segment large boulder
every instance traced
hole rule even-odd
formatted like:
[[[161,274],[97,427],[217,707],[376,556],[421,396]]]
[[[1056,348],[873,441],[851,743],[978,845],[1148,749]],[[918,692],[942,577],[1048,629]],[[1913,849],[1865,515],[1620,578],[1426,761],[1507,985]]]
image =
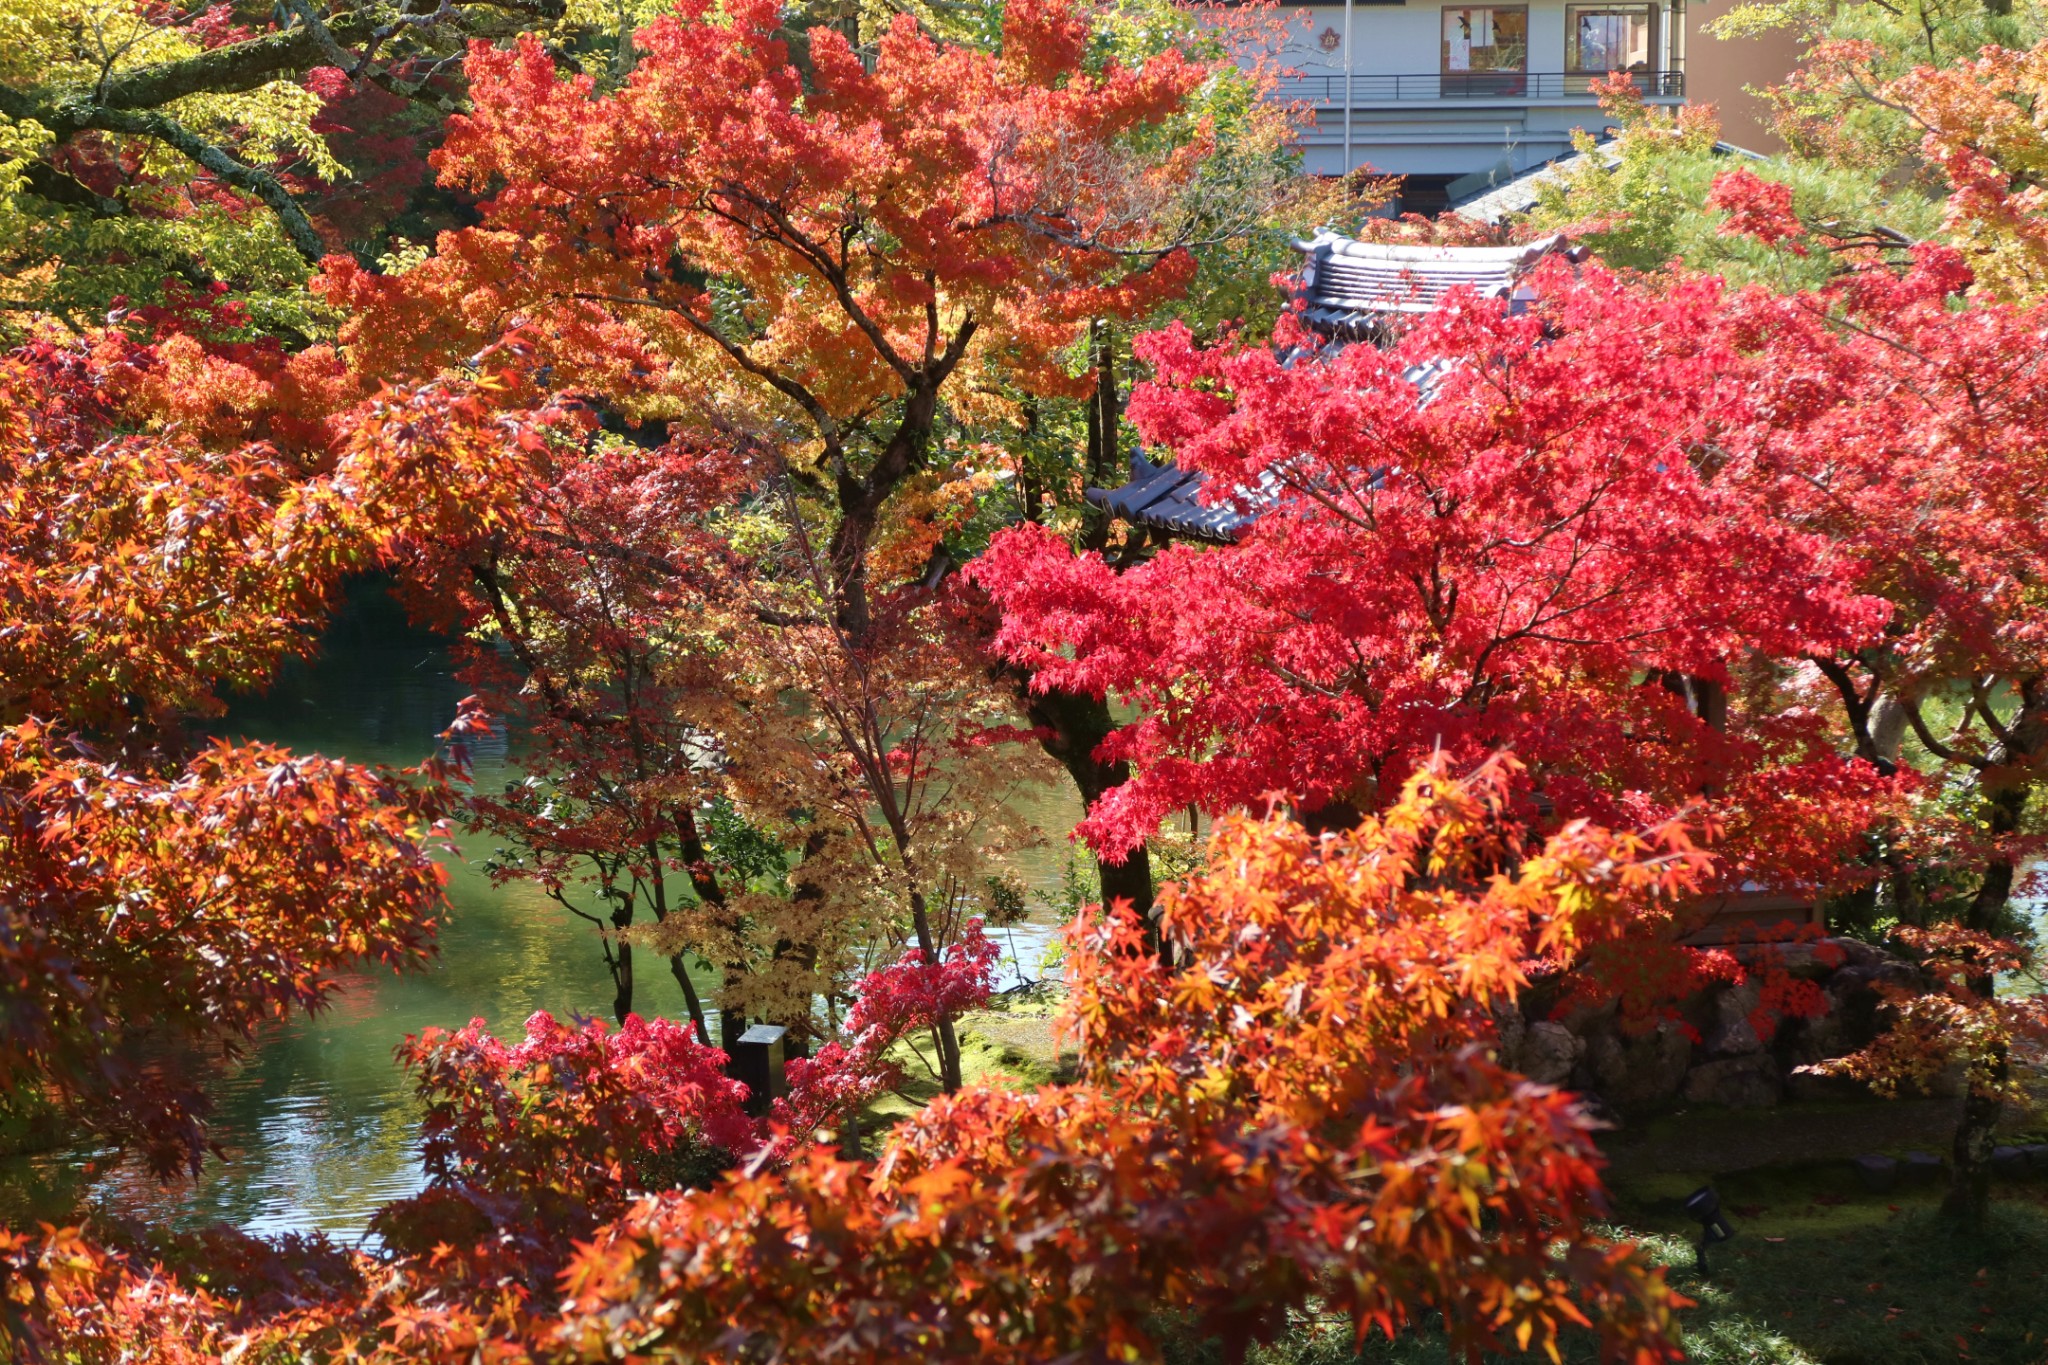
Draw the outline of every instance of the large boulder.
[[[1762,982],[1752,977],[1742,983],[1723,990],[1715,1001],[1715,1023],[1706,1040],[1706,1050],[1710,1055],[1726,1057],[1756,1053],[1764,1050],[1764,1040],[1752,1023],[1752,1017],[1761,1005]]]
[[[1528,1031],[1527,1022],[1519,1007],[1511,1002],[1501,1002],[1491,1008],[1496,1027],[1497,1053],[1503,1065],[1518,1070]]]
[[[1729,944],[1725,949],[1750,972],[1780,971],[1795,977],[1814,980],[1823,979],[1844,966],[1871,966],[1893,960],[1881,949],[1853,938],[1831,937],[1808,941]]]
[[[1783,1095],[1783,1079],[1774,1060],[1766,1054],[1757,1053],[1708,1062],[1692,1070],[1685,1078],[1683,1093],[1687,1101],[1733,1108],[1758,1108],[1775,1106]]]
[[[1618,995],[1610,995],[1600,1000],[1580,1000],[1557,1014],[1556,1020],[1570,1032],[1583,1038],[1601,1030],[1613,1020],[1619,1011],[1620,999]]]
[[[1542,1084],[1557,1085],[1567,1081],[1586,1048],[1585,1042],[1560,1023],[1546,1020],[1529,1025],[1522,1043],[1517,1068],[1531,1080]]]
[[[1878,962],[1847,965],[1833,974],[1822,988],[1828,1000],[1828,1013],[1836,1018],[1839,1034],[1830,1042],[1842,1053],[1861,1048],[1876,1038],[1888,1024],[1885,990],[1895,987],[1911,991],[1925,990],[1925,977],[1911,964],[1888,958]]]
[[[1864,1100],[1873,1097],[1867,1083],[1849,1077],[1823,1073],[1810,1063],[1794,1066],[1785,1079],[1788,1097],[1799,1102]]]
[[[1852,1052],[1847,1023],[1832,997],[1823,996],[1824,1012],[1817,1016],[1789,1021],[1782,1033],[1780,1053],[1793,1065],[1804,1068]]]
[[[1666,1103],[1678,1094],[1692,1056],[1692,1044],[1683,1025],[1675,1020],[1660,1020],[1651,1031],[1631,1038],[1603,1032],[1588,1041],[1586,1057],[1595,1087],[1602,1097],[1621,1111],[1638,1111]]]

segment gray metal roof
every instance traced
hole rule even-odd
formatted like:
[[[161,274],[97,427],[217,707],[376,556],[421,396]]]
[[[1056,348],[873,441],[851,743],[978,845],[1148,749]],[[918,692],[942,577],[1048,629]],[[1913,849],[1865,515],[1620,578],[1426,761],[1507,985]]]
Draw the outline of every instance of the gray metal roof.
[[[1519,174],[1493,182],[1491,187],[1461,202],[1454,199],[1450,211],[1462,217],[1493,226],[1528,213],[1538,205],[1542,186],[1559,181],[1590,160],[1609,173],[1618,167],[1622,158],[1616,140],[1610,137],[1597,144],[1589,153],[1573,152],[1538,165]],[[1763,154],[1718,140],[1712,148],[1718,154],[1754,160],[1767,160]]]
[[[1117,489],[1088,488],[1085,493],[1086,500],[1117,518],[1168,533],[1223,543],[1233,542],[1254,523],[1257,508],[1271,499],[1271,491],[1239,490],[1254,507],[1253,514],[1241,513],[1229,504],[1206,506],[1199,499],[1206,477],[1197,471],[1182,470],[1171,462],[1155,464],[1139,452],[1130,459],[1130,479]]]

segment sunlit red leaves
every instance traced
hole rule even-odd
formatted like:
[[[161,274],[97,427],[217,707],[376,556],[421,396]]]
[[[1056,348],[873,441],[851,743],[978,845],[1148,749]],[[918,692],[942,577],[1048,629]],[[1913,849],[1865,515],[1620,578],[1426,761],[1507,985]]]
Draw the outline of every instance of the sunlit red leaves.
[[[1266,484],[1274,495],[1251,531],[1225,551],[1178,545],[1121,574],[1030,526],[1004,534],[975,571],[1005,612],[998,644],[1048,686],[1128,695],[1146,708],[1106,749],[1133,762],[1135,779],[1097,804],[1083,830],[1100,848],[1126,849],[1188,803],[1219,811],[1286,790],[1312,809],[1336,801],[1371,810],[1437,748],[1467,761],[1512,748],[1559,813],[1631,823],[1669,814],[1710,786],[1740,794],[1730,836],[1770,824],[1777,793],[1818,781],[1852,809],[1875,798],[1871,773],[1842,772],[1819,717],[1784,714],[1769,725],[1719,733],[1654,681],[1662,670],[1727,682],[1747,658],[1852,650],[1876,637],[1889,607],[1854,584],[1851,566],[1799,521],[1769,516],[1744,469],[1729,471],[1712,454],[1723,437],[1759,420],[1746,357],[1724,328],[1725,299],[1710,281],[1645,290],[1586,265],[1577,281],[1561,263],[1532,280],[1545,306],[1522,317],[1479,299],[1453,300],[1384,350],[1362,345],[1290,367],[1262,343],[1199,347],[1175,330],[1140,342],[1158,377],[1133,393],[1131,420],[1223,497]],[[1797,847],[1744,839],[1734,862],[1774,862],[1779,875],[1822,876],[1841,848],[1818,837]]]
[[[465,1273],[486,1281],[512,1274],[537,1290],[546,1288],[572,1240],[588,1236],[601,1222],[618,1215],[641,1182],[641,1165],[689,1143],[745,1151],[755,1144],[755,1127],[742,1111],[746,1087],[724,1075],[725,1053],[699,1044],[685,1024],[630,1015],[615,1033],[596,1020],[563,1025],[542,1010],[527,1020],[524,1040],[511,1046],[492,1038],[479,1019],[452,1033],[432,1029],[401,1047],[400,1057],[415,1073],[423,1104],[422,1153],[429,1184],[422,1193],[379,1212],[374,1227],[395,1252],[469,1264]]]
[[[1493,768],[1462,784],[1439,770],[1356,836],[1316,838],[1283,820],[1223,822],[1209,874],[1169,897],[1165,909],[1180,965],[1164,968],[1129,918],[1093,918],[1077,930],[1071,968],[1087,1084],[1024,1095],[980,1089],[937,1101],[897,1130],[872,1169],[806,1153],[783,1176],[751,1175],[708,1195],[653,1200],[600,1234],[569,1270],[566,1343],[588,1352],[625,1337],[675,1357],[832,1348],[852,1360],[1042,1358],[1107,1343],[1142,1344],[1149,1314],[1177,1306],[1228,1343],[1268,1337],[1305,1295],[1391,1329],[1436,1306],[1460,1341],[1537,1344],[1590,1315],[1621,1359],[1664,1359],[1672,1296],[1628,1251],[1600,1247],[1583,1222],[1599,1195],[1587,1116],[1568,1097],[1527,1085],[1488,1060],[1489,999],[1513,995],[1529,943],[1557,949],[1618,934],[1647,901],[1685,892],[1701,861],[1675,830],[1642,839],[1576,826],[1526,861],[1503,858],[1514,837],[1496,824],[1509,789]]]
[[[1793,213],[1791,185],[1782,182],[1765,180],[1744,168],[1718,175],[1706,202],[1709,207],[1722,210],[1730,216],[1722,229],[1724,233],[1752,237],[1766,245],[1787,243],[1789,250],[1804,255],[1807,248],[1797,240],[1805,235],[1805,229]]]
[[[867,974],[857,986],[857,998],[842,1027],[843,1039],[827,1042],[814,1057],[787,1063],[788,1095],[777,1100],[771,1116],[780,1146],[807,1141],[812,1134],[856,1112],[901,1080],[899,1070],[886,1054],[902,1038],[987,1003],[993,984],[999,947],[985,936],[981,919],[969,920],[938,962],[927,962],[921,949],[911,946],[897,962]]]
[[[285,655],[302,652],[327,606],[335,571],[329,546],[315,544],[295,554],[280,524],[280,505],[293,495],[298,473],[266,445],[215,452],[195,443],[118,433],[128,390],[154,368],[179,363],[167,355],[107,364],[80,351],[38,346],[0,361],[0,595],[9,605],[0,637],[0,724],[31,714],[118,731],[130,720],[214,709],[216,688],[260,680]]]
[[[442,875],[421,841],[437,812],[432,791],[356,767],[257,745],[196,748],[184,728],[192,716],[218,712],[225,688],[260,686],[283,658],[306,651],[342,572],[369,562],[359,507],[268,441],[239,442],[292,391],[183,331],[152,347],[107,335],[73,348],[39,341],[0,365],[0,727],[0,1089],[47,1096],[84,1132],[138,1147],[157,1170],[196,1166],[204,1146],[204,1072],[261,1025],[290,1011],[318,1008],[357,965],[408,966],[426,955]],[[200,409],[154,413],[153,385],[218,376],[223,365],[251,382],[231,438],[214,445]]]
[[[1537,1348],[1588,1322],[1617,1361],[1672,1361],[1675,1297],[1630,1248],[1605,1245],[1587,1226],[1600,1198],[1590,1119],[1571,1097],[1525,1083],[1490,1060],[1491,1000],[1513,996],[1529,944],[1554,952],[1611,938],[1650,904],[1688,892],[1700,859],[1675,828],[1632,837],[1577,825],[1524,856],[1501,816],[1512,793],[1498,766],[1460,782],[1439,767],[1355,835],[1315,837],[1281,819],[1224,821],[1213,866],[1166,905],[1180,963],[1163,967],[1128,916],[1093,917],[1076,932],[1077,1009],[1086,1078],[1028,1093],[976,1087],[936,1101],[893,1132],[874,1164],[842,1162],[811,1146],[777,1172],[763,1156],[709,1191],[661,1193],[618,1211],[619,1167],[637,1151],[721,1112],[717,1083],[699,1075],[714,1057],[671,1026],[664,1042],[540,1019],[517,1050],[469,1030],[416,1045],[427,1083],[433,1189],[387,1216],[393,1228],[458,1204],[496,1227],[485,1239],[439,1244],[284,1310],[252,1313],[188,1295],[182,1317],[120,1319],[107,1342],[133,1351],[226,1340],[332,1353],[342,1340],[383,1361],[635,1358],[716,1361],[826,1353],[851,1362],[1048,1359],[1075,1351],[1145,1351],[1155,1313],[1176,1308],[1235,1350],[1271,1335],[1308,1299],[1391,1332],[1436,1309],[1460,1345]],[[478,1254],[521,1243],[569,1262],[556,1290],[478,1274]],[[110,1303],[138,1302],[152,1280],[82,1245],[72,1259]],[[81,1332],[94,1312],[76,1290],[44,1319]],[[45,1251],[20,1242],[10,1269]]]

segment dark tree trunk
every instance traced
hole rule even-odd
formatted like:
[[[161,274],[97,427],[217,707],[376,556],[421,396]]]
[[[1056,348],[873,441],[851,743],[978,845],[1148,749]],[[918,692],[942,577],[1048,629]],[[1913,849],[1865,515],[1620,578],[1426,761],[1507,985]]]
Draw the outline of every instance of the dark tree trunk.
[[[1115,488],[1125,480],[1121,466],[1119,432],[1121,405],[1116,376],[1116,342],[1114,329],[1107,320],[1097,319],[1090,322],[1090,355],[1097,379],[1086,410],[1087,444],[1085,455],[1084,485],[1095,487]],[[1108,544],[1110,516],[1092,506],[1086,510],[1081,548],[1101,552]]]
[[[1016,689],[1031,722],[1042,731],[1041,747],[1069,772],[1086,806],[1092,807],[1106,792],[1130,779],[1127,762],[1106,763],[1096,758],[1096,749],[1115,727],[1106,698],[1055,690],[1041,694],[1032,692],[1026,679]],[[1160,936],[1154,913],[1153,882],[1147,847],[1140,845],[1119,862],[1095,859],[1104,905],[1125,901],[1146,923],[1148,941],[1165,959],[1170,951]]]
[[[1985,792],[1987,832],[2002,841],[2018,831],[2031,794],[2033,778],[2025,769],[2048,747],[2048,675],[2033,675],[2015,683],[2021,706],[1990,755],[1990,765],[1980,773],[1979,784]],[[2016,871],[2013,855],[2001,848],[1987,862],[1980,885],[1964,915],[1968,927],[1994,933],[2003,930]]]
[[[630,944],[622,942],[616,948],[612,973],[615,986],[614,1008],[615,1022],[622,1025],[634,1006],[634,979],[632,950]]]
[[[1990,1162],[1995,1128],[2002,1109],[2000,1093],[2009,1073],[2009,1057],[2002,1046],[1993,1056],[1989,1084],[1979,1085],[1973,1077],[1965,1098],[1963,1114],[1953,1142],[1954,1183],[1943,1205],[1944,1213],[1970,1231],[1981,1231],[1989,1211],[1991,1168]]]

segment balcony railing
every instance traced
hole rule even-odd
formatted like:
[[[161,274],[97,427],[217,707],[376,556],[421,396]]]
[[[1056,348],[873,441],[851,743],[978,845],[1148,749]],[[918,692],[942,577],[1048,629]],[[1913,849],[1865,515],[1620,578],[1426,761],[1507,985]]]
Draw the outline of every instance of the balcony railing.
[[[1590,86],[1605,77],[1578,73],[1489,72],[1466,73],[1380,74],[1355,73],[1350,76],[1350,102],[1355,105],[1380,102],[1476,99],[1532,99],[1591,98]],[[1282,78],[1273,97],[1286,101],[1341,106],[1346,101],[1344,73]],[[1645,97],[1682,97],[1685,89],[1682,71],[1629,73],[1629,78]]]

